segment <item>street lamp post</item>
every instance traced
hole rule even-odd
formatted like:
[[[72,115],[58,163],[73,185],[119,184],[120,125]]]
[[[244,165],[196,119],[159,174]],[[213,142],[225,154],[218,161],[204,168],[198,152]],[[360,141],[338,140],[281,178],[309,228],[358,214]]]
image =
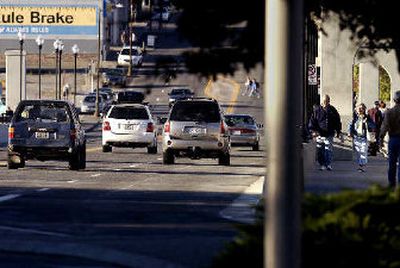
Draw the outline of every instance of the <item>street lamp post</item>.
[[[74,44],[72,48],[72,51],[74,55],[74,104],[76,104],[77,85],[77,57],[79,52],[79,48],[77,44]]]
[[[38,58],[39,65],[39,69],[38,73],[39,77],[39,99],[41,99],[41,54],[42,48],[44,41],[44,39],[39,35],[36,40],[37,46],[38,44],[39,52],[39,60]]]
[[[62,79],[61,81],[62,69],[62,53],[64,46],[63,42],[61,40],[58,47],[59,55],[58,76],[59,76],[58,81],[59,85],[58,86],[59,93],[58,95],[60,100],[61,98],[61,85]]]
[[[99,99],[100,75],[100,64],[101,56],[100,58],[101,42],[101,22],[102,10],[99,4],[98,15],[98,50],[97,68],[97,87],[96,94],[95,107],[95,111],[94,115],[95,117],[99,117],[100,113],[99,104]]]
[[[18,35],[20,47],[20,77],[20,102],[22,99],[22,89],[23,85],[22,80],[22,69],[23,51],[23,47],[25,38],[25,34],[24,34],[20,31],[18,31]],[[26,97],[26,91],[25,93],[25,99]]]
[[[58,99],[58,52],[60,40],[58,38],[53,44],[53,46],[55,50],[55,82],[55,99]]]
[[[135,19],[135,17],[133,13],[133,8],[134,8],[133,4],[133,0],[129,0],[129,8],[130,6],[129,13],[129,23],[128,21],[129,29],[129,48],[130,46],[129,53],[129,66],[127,75],[130,76],[132,75],[132,64],[133,66],[132,59],[132,47],[133,43],[132,36],[133,33],[132,28],[132,23]]]

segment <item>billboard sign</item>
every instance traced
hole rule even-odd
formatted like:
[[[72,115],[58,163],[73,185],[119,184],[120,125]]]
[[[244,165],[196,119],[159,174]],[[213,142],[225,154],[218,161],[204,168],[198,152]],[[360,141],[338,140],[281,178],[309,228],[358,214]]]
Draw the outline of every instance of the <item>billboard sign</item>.
[[[5,37],[9,36],[15,39],[15,36],[19,30],[27,34],[55,35],[59,36],[72,35],[76,35],[97,36],[98,26],[97,28],[98,18],[97,6],[44,6],[0,5],[0,37]]]

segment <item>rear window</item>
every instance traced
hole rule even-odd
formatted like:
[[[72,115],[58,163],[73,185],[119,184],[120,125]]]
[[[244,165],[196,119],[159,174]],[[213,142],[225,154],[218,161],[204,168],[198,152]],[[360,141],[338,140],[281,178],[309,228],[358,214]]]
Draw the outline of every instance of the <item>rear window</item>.
[[[211,123],[219,122],[221,119],[218,105],[213,102],[199,102],[179,102],[174,105],[171,113],[170,120],[177,121],[193,121]]]
[[[228,126],[232,126],[248,124],[252,125],[255,124],[254,120],[252,117],[248,116],[225,116],[225,120]]]
[[[49,122],[69,122],[70,118],[68,108],[65,104],[53,104],[49,103],[47,104],[29,104],[23,106],[18,109],[16,117],[17,122],[32,120],[30,121]]]
[[[137,103],[141,103],[144,99],[145,98],[143,93],[137,92],[120,92],[119,94],[118,92],[117,98],[118,102],[128,102]]]
[[[129,55],[129,49],[123,49],[121,53],[121,55]],[[139,54],[139,53],[137,49],[132,49],[132,56],[138,56]]]
[[[144,108],[130,107],[114,107],[111,111],[108,117],[110,118],[119,119],[140,119],[145,120],[149,119],[148,111]]]
[[[96,96],[94,95],[90,95],[92,96],[87,96],[84,98],[84,102],[95,103],[96,99]],[[104,98],[105,97],[101,95],[103,94],[99,94],[99,101],[102,102]]]

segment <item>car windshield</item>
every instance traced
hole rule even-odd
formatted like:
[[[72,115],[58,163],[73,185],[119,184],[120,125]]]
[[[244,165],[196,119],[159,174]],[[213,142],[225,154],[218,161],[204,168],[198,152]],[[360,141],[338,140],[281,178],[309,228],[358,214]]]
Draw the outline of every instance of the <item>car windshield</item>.
[[[249,116],[225,116],[225,120],[228,126],[245,125],[254,125],[255,123],[253,118]]]
[[[136,107],[114,107],[111,111],[108,117],[110,118],[119,119],[139,119],[145,120],[149,119],[148,111],[144,108]]]
[[[17,113],[16,121],[18,122],[22,121],[26,121],[33,120],[31,121],[50,122],[69,122],[70,120],[68,111],[68,107],[64,104],[60,103],[61,104],[53,103],[48,103],[46,104],[28,104],[20,107]]]
[[[110,69],[106,71],[106,74],[108,75],[115,76],[121,75],[125,74],[123,72],[125,71],[118,69]]]
[[[201,102],[195,101],[197,102],[179,102],[175,104],[172,112],[171,113],[170,120],[177,121],[191,121],[211,123],[219,122],[221,120],[220,115],[219,108],[217,104],[213,102]]]
[[[123,49],[121,53],[121,55],[129,55],[129,49]],[[138,56],[139,54],[139,53],[137,49],[132,49],[132,56]]]
[[[175,89],[171,91],[171,95],[178,95],[185,94],[189,94],[192,92],[188,89]]]

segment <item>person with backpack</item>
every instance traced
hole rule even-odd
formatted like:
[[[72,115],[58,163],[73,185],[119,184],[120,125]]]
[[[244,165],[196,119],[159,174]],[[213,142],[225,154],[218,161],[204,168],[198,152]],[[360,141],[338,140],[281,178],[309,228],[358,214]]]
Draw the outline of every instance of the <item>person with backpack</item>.
[[[324,95],[322,99],[322,104],[314,108],[309,124],[309,128],[312,133],[313,138],[315,138],[316,142],[318,161],[320,165],[320,170],[332,170],[333,150],[333,139],[336,132],[337,137],[341,137],[341,123],[340,116],[336,108],[330,105],[330,99],[329,95]]]

